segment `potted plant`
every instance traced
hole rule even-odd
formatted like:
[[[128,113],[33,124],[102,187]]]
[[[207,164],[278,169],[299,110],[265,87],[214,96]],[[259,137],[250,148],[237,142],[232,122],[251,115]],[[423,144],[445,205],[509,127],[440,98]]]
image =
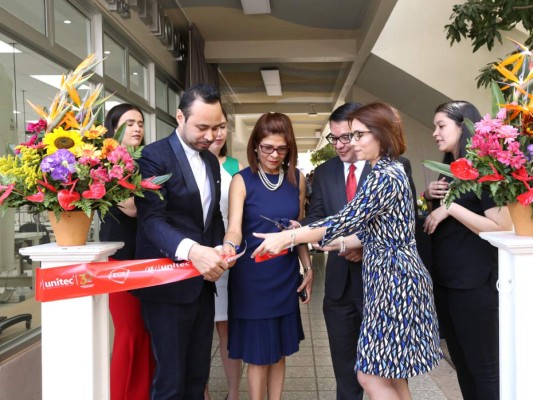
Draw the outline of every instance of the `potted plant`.
[[[146,190],[158,192],[161,183],[168,179],[168,175],[142,180],[135,161],[141,154],[141,148],[125,147],[120,145],[125,126],[118,130],[113,138],[104,138],[106,130],[97,118],[102,114],[105,98],[99,97],[103,88],[101,84],[92,89],[87,90],[84,96],[80,96],[80,87],[90,79],[92,68],[99,62],[94,55],[90,55],[75,69],[62,78],[60,89],[47,110],[28,102],[41,118],[37,123],[29,124],[27,131],[34,133],[30,140],[15,147],[11,154],[0,158],[0,209],[15,208],[28,205],[34,213],[47,211],[59,245],[73,244],[65,241],[57,231],[57,224],[62,222],[72,229],[74,222],[81,219],[83,226],[72,230],[65,239],[70,239],[73,234],[78,233],[80,238],[74,244],[84,244],[93,214],[96,210],[103,217],[112,205],[116,205],[134,195],[140,196]]]

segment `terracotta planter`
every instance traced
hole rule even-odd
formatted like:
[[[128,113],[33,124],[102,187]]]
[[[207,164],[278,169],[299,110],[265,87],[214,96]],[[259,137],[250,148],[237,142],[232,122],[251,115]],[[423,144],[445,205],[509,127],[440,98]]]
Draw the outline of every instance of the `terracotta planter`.
[[[520,236],[533,236],[533,217],[532,219],[533,207],[531,206],[524,206],[517,202],[508,205],[508,207],[514,226],[515,233]]]
[[[89,217],[82,211],[68,211],[60,212],[60,218],[58,222],[53,211],[49,211],[48,213],[52,229],[54,233],[57,245],[62,246],[78,246],[85,245],[87,240],[87,235],[89,231],[93,216]]]

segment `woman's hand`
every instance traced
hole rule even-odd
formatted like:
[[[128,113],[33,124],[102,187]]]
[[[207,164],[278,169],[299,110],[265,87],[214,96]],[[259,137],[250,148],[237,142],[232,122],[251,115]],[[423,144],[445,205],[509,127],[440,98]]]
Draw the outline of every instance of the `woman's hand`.
[[[430,182],[430,183],[424,193],[425,200],[443,199],[447,193],[449,184],[445,179],[447,179],[444,177],[439,180]]]
[[[449,211],[445,205],[441,205],[441,206],[434,210],[426,217],[423,228],[425,232],[429,234],[433,234],[438,225],[446,218],[449,216]]]
[[[298,294],[299,293],[303,290],[305,290],[307,294],[307,296],[306,300],[301,303],[303,304],[307,304],[311,301],[312,287],[314,274],[312,269],[308,268],[305,273],[303,281],[297,289]]]
[[[265,239],[256,249],[250,257],[253,258],[267,254],[278,254],[286,248],[290,246],[291,242],[291,232],[295,232],[292,230],[287,230],[277,233],[253,233],[254,236],[260,238]]]

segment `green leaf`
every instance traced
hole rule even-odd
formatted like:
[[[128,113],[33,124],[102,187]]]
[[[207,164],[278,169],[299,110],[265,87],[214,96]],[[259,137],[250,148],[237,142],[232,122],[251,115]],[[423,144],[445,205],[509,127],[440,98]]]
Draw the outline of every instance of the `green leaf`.
[[[454,178],[454,176],[451,172],[450,170],[450,166],[447,164],[430,160],[424,160],[422,162],[425,167],[431,170],[439,173],[446,176]]]
[[[152,182],[155,184],[159,185],[167,181],[173,175],[171,173],[167,174],[158,176],[155,177]]]
[[[465,118],[463,122],[471,134],[474,135],[475,133],[475,126],[474,122],[467,118]]]
[[[122,142],[125,131],[127,127],[127,122],[125,122],[120,125],[120,126],[115,132],[113,139],[115,139],[120,145]]]
[[[505,100],[502,92],[500,89],[499,85],[494,81],[493,80],[491,84],[492,104],[492,115],[496,115],[500,109],[501,108],[500,104],[504,104]]]

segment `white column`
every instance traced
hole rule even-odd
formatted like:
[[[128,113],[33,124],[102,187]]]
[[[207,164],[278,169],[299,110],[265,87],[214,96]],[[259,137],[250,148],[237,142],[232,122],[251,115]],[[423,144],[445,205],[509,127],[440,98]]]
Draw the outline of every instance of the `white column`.
[[[108,294],[47,302],[41,304],[42,335],[42,400],[109,400],[109,339]],[[84,246],[61,247],[53,243],[20,249],[21,254],[30,256],[32,260],[41,262],[41,268],[51,268],[82,263],[106,261],[115,251],[123,246],[123,242],[108,242],[106,243],[89,243]]]
[[[533,237],[518,236],[511,232],[487,232],[479,235],[499,249],[499,313],[500,399],[527,400],[532,399],[531,388],[531,363],[533,359],[533,341],[531,336],[533,331],[533,314],[532,310],[533,300]]]

